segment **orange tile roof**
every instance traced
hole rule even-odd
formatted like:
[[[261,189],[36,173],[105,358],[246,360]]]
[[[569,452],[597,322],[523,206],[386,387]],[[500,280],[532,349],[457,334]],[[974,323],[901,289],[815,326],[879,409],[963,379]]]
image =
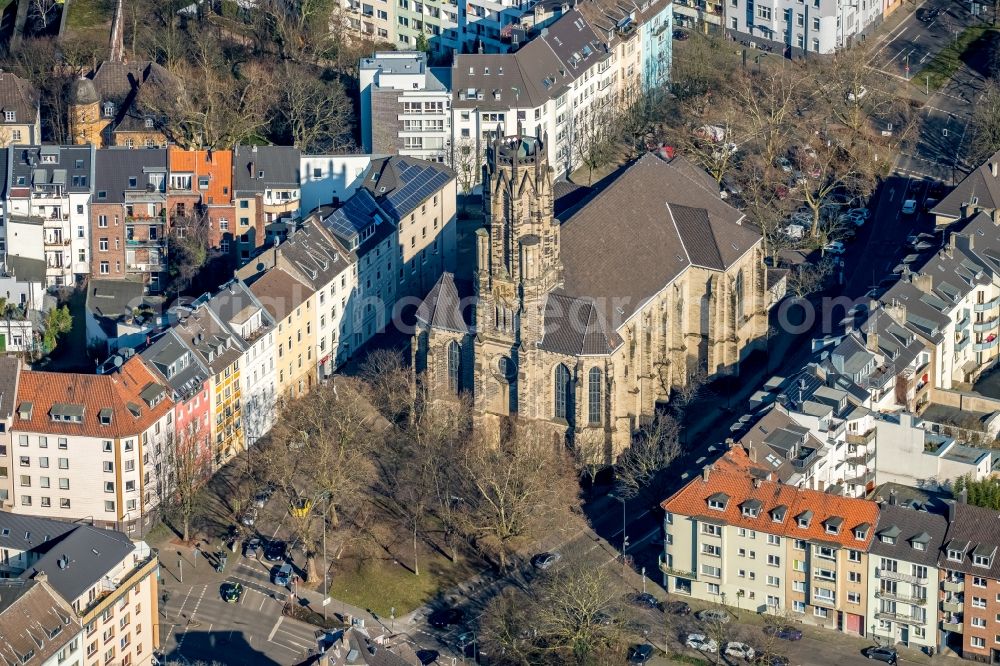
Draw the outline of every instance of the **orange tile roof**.
[[[751,469],[757,469],[767,473],[764,475],[770,478],[769,470],[762,467],[755,465],[750,459],[745,449],[739,446],[735,446],[727,451],[721,458],[714,463],[720,471],[748,471]]]
[[[872,541],[879,511],[877,503],[867,500],[843,497],[812,490],[800,489],[774,481],[758,479],[746,472],[723,469],[711,469],[706,480],[702,474],[661,504],[662,508],[672,514],[703,518],[708,520],[794,538],[833,543],[859,550],[867,550]],[[742,505],[749,500],[755,500],[761,504],[756,518],[743,515]],[[727,496],[724,510],[710,509],[708,501],[711,496],[720,494]],[[838,518],[843,521],[837,534],[828,533],[824,524],[830,518]],[[808,511],[813,512],[808,527],[799,527],[797,517]],[[781,522],[775,521],[771,514],[772,510],[782,506],[786,508]],[[865,539],[855,539],[854,529],[867,524]]]
[[[231,150],[184,150],[173,145],[168,149],[169,161],[169,172],[192,173],[192,193],[204,195],[206,203],[211,196],[214,205],[227,204],[233,200],[233,158]],[[210,175],[208,190],[198,190],[198,176]]]
[[[167,389],[150,371],[139,356],[133,356],[117,372],[106,375],[22,371],[18,387],[16,411],[12,430],[19,431],[106,438],[134,436],[146,430],[173,408],[174,404]],[[52,408],[56,403],[84,407],[82,422],[54,421],[51,415]],[[165,390],[157,403],[151,408],[140,394],[152,384],[160,386]],[[101,425],[99,415],[103,409],[112,409],[111,425]],[[31,403],[30,419],[21,418],[21,405]],[[129,403],[139,407],[139,417],[135,416],[129,409]]]

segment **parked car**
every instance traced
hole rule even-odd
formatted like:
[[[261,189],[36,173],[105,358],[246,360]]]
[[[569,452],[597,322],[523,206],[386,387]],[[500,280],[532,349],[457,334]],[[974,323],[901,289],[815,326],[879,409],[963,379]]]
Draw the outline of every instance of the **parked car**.
[[[536,555],[531,559],[532,566],[540,570],[547,570],[562,558],[558,552],[544,552]]]
[[[266,561],[271,562],[277,562],[282,561],[285,559],[287,552],[287,545],[284,541],[276,540],[269,540],[263,548],[263,556]]]
[[[286,562],[273,571],[273,580],[274,584],[285,587],[290,585],[293,573],[292,564]]]
[[[731,641],[726,644],[724,653],[728,656],[736,657],[746,660],[752,660],[756,653],[754,649],[746,643],[735,641]]]
[[[786,157],[780,156],[775,159],[775,166],[779,167],[784,173],[791,173],[793,169],[791,162]]]
[[[244,526],[249,527],[253,527],[256,521],[257,515],[257,507],[250,507],[241,515],[241,522]]]
[[[790,660],[786,657],[778,654],[764,653],[758,653],[753,662],[759,666],[788,666]]]
[[[726,137],[726,130],[722,127],[710,125],[704,125],[693,131],[696,137],[716,143],[724,141]]]
[[[657,610],[663,610],[663,606],[657,598],[651,594],[647,593],[634,593],[627,596],[626,598],[628,602],[634,605]]]
[[[461,624],[465,618],[465,613],[462,609],[454,608],[439,609],[431,613],[427,620],[432,627],[439,629],[443,629],[449,626]]]
[[[241,584],[237,582],[226,582],[221,586],[220,591],[222,599],[227,603],[238,603],[242,595],[243,589]]]
[[[804,637],[802,631],[794,627],[785,625],[787,626],[766,626],[763,630],[765,634],[776,637],[783,640],[796,641],[800,640]]]
[[[245,542],[243,551],[244,557],[256,559],[262,548],[262,543],[260,538],[254,537],[249,539]]]
[[[846,92],[845,97],[848,102],[858,102],[866,96],[868,91],[864,86],[859,86],[851,89]]]
[[[631,646],[628,651],[628,659],[629,663],[638,664],[645,664],[652,656],[654,652],[653,646],[648,644],[641,644]]]
[[[935,20],[940,15],[940,8],[921,8],[916,11],[916,16],[917,20],[925,23],[929,23]]]
[[[831,241],[824,246],[824,251],[830,254],[839,255],[844,253],[846,249],[842,241]]]
[[[274,490],[273,484],[268,484],[257,492],[254,497],[254,505],[258,508],[263,508],[273,494]]]
[[[869,659],[878,660],[893,665],[897,663],[898,657],[897,651],[893,648],[880,646],[872,646],[862,651],[862,654]]]
[[[903,215],[911,215],[915,213],[917,209],[917,201],[914,199],[908,199],[904,201],[901,211]]]
[[[688,603],[681,601],[676,601],[666,604],[665,611],[675,615],[689,615],[692,610]]]
[[[686,31],[679,29],[674,29],[672,35],[673,33],[673,38],[679,41],[683,41],[688,39],[689,35]]]
[[[723,624],[730,622],[731,618],[730,614],[724,610],[720,609],[707,609],[697,612],[696,614],[697,619],[703,622],[717,622]]]
[[[422,665],[426,666],[435,663],[440,658],[440,654],[437,650],[429,649],[416,650],[416,656]]]
[[[685,645],[692,649],[708,653],[716,653],[718,650],[718,645],[715,640],[709,639],[703,634],[692,633],[688,635],[685,641]]]

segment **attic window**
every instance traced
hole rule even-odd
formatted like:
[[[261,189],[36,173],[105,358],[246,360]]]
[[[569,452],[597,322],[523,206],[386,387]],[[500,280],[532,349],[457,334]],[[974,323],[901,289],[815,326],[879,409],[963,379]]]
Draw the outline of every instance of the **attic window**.
[[[709,508],[716,510],[723,511],[725,510],[729,499],[729,497],[723,493],[717,493],[710,496],[707,501]]]
[[[959,550],[952,549],[948,549],[947,554],[947,559],[951,561],[961,562],[964,557],[964,552]]]
[[[115,107],[114,103],[110,102],[106,102],[103,106],[103,114],[105,117],[109,117],[113,116],[115,111]]]
[[[741,506],[741,511],[743,516],[746,517],[756,518],[759,514],[762,505],[759,500],[751,499],[744,502]]]
[[[207,189],[209,186],[209,176],[199,176],[198,181],[198,185],[199,189]]]
[[[854,536],[856,540],[865,540],[867,537],[868,528],[859,526],[860,527],[855,528],[854,532]]]
[[[926,550],[926,546],[927,545],[922,542],[915,541],[911,543],[911,544],[914,549],[918,551],[924,551]]]
[[[33,407],[33,403],[25,401],[21,403],[18,407],[18,417],[23,420],[30,420],[32,417]]]
[[[99,421],[101,425],[111,425],[112,421],[113,414],[113,410],[109,408],[105,408],[99,411]]]
[[[840,517],[835,516],[827,519],[824,523],[825,533],[835,535],[839,534],[843,521]]]
[[[8,528],[3,528],[0,532],[0,537],[8,537],[10,534],[10,529]]]
[[[787,509],[783,506],[779,506],[772,510],[770,514],[773,522],[779,523],[783,522]]]
[[[6,122],[16,122],[16,112],[12,110],[8,110],[4,112],[4,117]]]
[[[128,184],[129,188],[133,188],[137,187],[137,177],[129,177],[128,180]]]
[[[97,197],[100,201],[107,198],[107,192],[105,191],[98,191],[97,193]]]
[[[798,527],[804,529],[809,527],[811,523],[811,519],[813,515],[811,511],[807,511],[797,516],[797,521]]]
[[[144,123],[145,127],[148,128],[153,128],[154,124],[154,122],[152,118],[145,118]]]

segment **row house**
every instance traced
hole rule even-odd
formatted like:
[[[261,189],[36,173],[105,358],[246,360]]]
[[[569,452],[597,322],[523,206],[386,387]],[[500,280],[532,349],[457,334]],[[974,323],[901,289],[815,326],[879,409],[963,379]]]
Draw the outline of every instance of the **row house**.
[[[160,148],[137,151],[124,148],[110,148],[96,151],[95,194],[90,210],[90,237],[92,241],[90,273],[98,277],[112,279],[127,279],[142,283],[149,292],[157,293],[166,285],[168,261],[167,150]]]
[[[0,652],[23,646],[17,660],[8,663],[79,664],[83,666],[106,666],[110,664],[142,665],[152,663],[160,642],[159,624],[157,620],[159,565],[157,554],[144,541],[133,541],[124,533],[87,524],[72,523],[0,512],[0,567],[5,577],[22,583],[21,599],[39,596],[34,603],[49,602],[47,607],[34,607],[30,610],[40,618],[56,616],[60,625],[40,636],[38,631],[44,624],[31,626],[28,633],[17,637],[33,637],[34,646],[28,646],[6,630]],[[17,626],[3,621],[5,630]],[[4,589],[5,606],[11,598]]]
[[[46,286],[69,286],[90,273],[89,253],[91,248],[89,210],[94,190],[95,152],[91,146],[37,146],[15,145],[7,151],[7,186],[8,198],[6,246],[11,254],[46,261]]]
[[[300,171],[301,167],[301,153],[297,148],[290,146],[238,146],[233,149],[234,193],[236,217],[233,233],[237,245],[230,251],[236,250],[238,266],[244,264],[265,242],[267,236],[265,232],[269,225],[299,216],[301,201]]]
[[[213,295],[205,301],[207,306],[229,329],[236,338],[243,353],[240,363],[240,397],[242,426],[247,448],[251,447],[270,430],[276,416],[277,387],[275,373],[275,346],[276,324],[267,310],[242,281],[234,279],[225,284]]]
[[[863,42],[881,23],[883,14],[882,0],[860,0],[854,3],[844,3],[837,0],[778,0],[766,2],[755,2],[745,0],[678,0],[676,11],[691,14],[693,9],[705,7],[705,23],[718,25],[724,11],[726,32],[735,38],[773,47],[794,57],[810,54],[830,55],[857,42]]]
[[[669,593],[771,613],[786,613],[804,622],[855,634],[865,634],[866,601],[868,594],[868,551],[878,517],[878,505],[870,501],[796,488],[738,466],[725,465],[721,470],[707,466],[701,475],[664,502],[665,555],[661,565]]]
[[[981,212],[991,213],[1000,208],[1000,151],[997,151],[976,168],[971,171],[944,197],[931,208],[930,212],[934,217],[937,228],[945,227],[966,219]]]
[[[41,142],[40,123],[40,96],[37,89],[28,81],[11,72],[0,72],[0,145],[5,146],[20,144],[35,144]]]
[[[276,267],[265,272],[250,284],[250,290],[276,324],[273,356],[275,365],[276,393],[279,399],[294,399],[308,393],[317,381],[317,367],[315,357],[314,313],[317,306],[316,292],[306,283],[281,267]]]
[[[11,430],[15,413],[16,397],[20,377],[21,365],[20,359],[14,356],[2,356],[0,360],[0,385],[8,388],[0,393],[0,440],[0,510],[9,510],[13,504],[14,490],[13,483],[14,479],[13,450],[11,438]]]
[[[234,240],[236,231],[234,224],[235,213],[233,187],[233,150],[185,150],[172,146],[168,148],[169,179],[167,193],[168,214],[178,234],[182,236],[189,233],[203,233],[209,248],[228,255]]]
[[[346,351],[341,345],[342,340],[352,340],[352,331],[348,328],[352,318],[346,314],[353,305],[352,296],[356,289],[357,267],[353,257],[321,223],[321,215],[311,215],[299,224],[289,228],[288,233],[281,242],[255,257],[253,266],[244,267],[236,273],[253,282],[265,272],[277,268],[283,270],[314,292],[314,302],[312,328],[318,379],[327,379],[339,364],[346,360]]]
[[[895,503],[895,495],[890,495],[890,501],[881,505],[874,539],[869,552],[869,588],[867,624],[872,631],[871,636],[890,644],[900,643],[921,648],[937,647],[938,585],[938,559],[948,525],[944,515]]]
[[[0,590],[4,603],[0,610],[0,626],[4,626],[4,637],[0,644],[0,660],[7,664],[80,664],[82,660],[83,626],[73,608],[50,586],[43,575],[30,580],[10,579],[0,579]]]
[[[322,219],[322,225],[355,257],[356,291],[345,296],[351,319],[346,325],[353,333],[353,339],[341,337],[338,353],[348,356],[385,328],[398,314],[397,302],[423,298],[444,272],[453,272],[456,253],[456,178],[453,171],[439,164],[396,156],[372,161],[357,192],[340,207]]]
[[[145,533],[151,523],[151,517],[170,488],[171,475],[168,450],[172,442],[174,404],[166,389],[135,355],[114,372],[102,375],[21,371],[17,384],[17,402],[11,428],[11,473],[14,477],[11,512],[33,516],[52,516],[72,520],[87,518],[96,524]]]

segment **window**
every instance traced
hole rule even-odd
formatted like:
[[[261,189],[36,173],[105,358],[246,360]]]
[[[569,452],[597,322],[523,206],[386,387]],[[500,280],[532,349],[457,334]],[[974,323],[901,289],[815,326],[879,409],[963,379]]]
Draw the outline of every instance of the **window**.
[[[702,546],[701,550],[703,554],[712,556],[717,557],[721,557],[721,547],[717,545],[704,543]]]
[[[560,364],[555,368],[554,399],[554,414],[556,418],[564,419],[568,421],[571,410],[571,398],[570,394],[571,386],[571,380],[569,371],[564,364]]]
[[[42,468],[48,468],[49,466],[49,458],[47,457],[39,457],[39,467]]]
[[[68,458],[58,458],[58,468],[60,469],[64,469],[64,470],[69,468],[68,462]]]
[[[707,523],[701,523],[701,532],[706,535],[713,536],[722,536],[722,527],[718,525]]]
[[[985,578],[974,575],[972,584],[977,587],[981,587],[985,588],[987,586],[987,582]]]
[[[825,619],[829,617],[829,612],[827,608],[816,607],[813,612],[814,616]]]
[[[461,387],[461,348],[457,341],[452,340],[448,346],[448,376],[449,388],[452,393],[459,394]]]
[[[824,559],[832,560],[836,560],[836,550],[833,548],[825,546],[816,546],[816,552],[817,556]]]
[[[861,562],[861,558],[862,554],[861,551],[855,550],[848,550],[848,560],[851,562]]]
[[[793,581],[793,591],[800,593],[805,593],[807,590],[805,581]]]
[[[972,599],[972,608],[986,609],[986,598],[980,597],[975,597],[975,595]]]
[[[767,562],[769,566],[776,566],[774,567],[780,566],[780,556],[774,555],[768,555]]]
[[[770,21],[772,17],[772,8],[765,6],[757,6],[757,17],[765,21]]]
[[[962,562],[964,556],[964,552],[957,550],[949,549],[947,552],[947,560]]]
[[[781,546],[781,537],[777,535],[769,534],[768,535],[767,541],[769,545]]]
[[[20,475],[20,487],[31,487],[31,479],[30,475]]]
[[[58,484],[59,482],[59,490],[70,490],[69,478],[60,478]]]
[[[806,609],[804,601],[793,601],[792,610],[797,613],[805,613],[805,609]]]
[[[70,499],[65,498],[61,498],[63,499],[60,499],[60,508],[63,509],[69,509],[71,508]]]
[[[715,583],[708,583],[706,587],[708,593],[714,595],[720,595],[720,588],[719,584]]]
[[[12,110],[6,110],[4,113],[4,117],[6,122],[14,122],[16,119],[16,112]]]
[[[852,583],[861,583],[861,573],[852,571],[848,575],[849,581]]]
[[[985,639],[981,637],[974,636],[970,638],[970,643],[972,647],[979,648],[985,648]]]
[[[815,31],[819,31],[820,29],[820,18],[818,17],[813,17],[812,24],[814,32]]]
[[[987,567],[991,566],[991,556],[975,554],[974,552],[973,557],[973,565],[981,567]]]
[[[108,512],[114,512],[115,510],[115,502],[113,501],[105,501],[105,511]]]
[[[979,617],[972,617],[971,620],[971,626],[975,628],[985,628],[987,623],[985,618]]]
[[[776,609],[780,607],[780,601],[779,597],[771,595],[767,595],[767,606],[773,609]]]
[[[860,592],[848,592],[847,599],[848,603],[855,604],[860,604]]]
[[[796,16],[796,25],[800,27],[804,27],[805,23],[805,18],[803,13],[798,13]]]
[[[701,569],[701,573],[707,576],[714,578],[721,578],[721,568],[712,565],[706,564],[702,564]]]
[[[780,587],[780,577],[768,575],[766,581],[766,585],[774,587]]]
[[[592,425],[596,425],[602,423],[602,409],[603,379],[601,370],[595,367],[590,370],[588,374],[588,422]]]

